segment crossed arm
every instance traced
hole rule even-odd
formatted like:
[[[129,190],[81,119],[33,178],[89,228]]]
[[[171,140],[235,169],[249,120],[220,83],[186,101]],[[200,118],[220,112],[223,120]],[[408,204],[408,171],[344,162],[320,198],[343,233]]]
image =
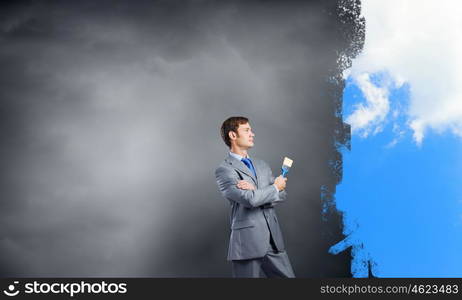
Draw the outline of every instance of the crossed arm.
[[[286,192],[282,191],[278,192],[274,185],[274,177],[270,174],[271,181],[269,185],[257,190],[251,183],[240,179],[234,169],[221,166],[216,170],[215,175],[219,189],[223,196],[228,199],[239,203],[248,208],[257,207],[264,205],[272,206],[277,203],[285,200]]]

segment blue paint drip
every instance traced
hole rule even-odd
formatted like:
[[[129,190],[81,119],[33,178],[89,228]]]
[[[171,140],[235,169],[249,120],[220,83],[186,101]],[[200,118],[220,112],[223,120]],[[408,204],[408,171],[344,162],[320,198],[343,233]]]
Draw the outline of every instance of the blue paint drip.
[[[351,273],[353,277],[358,278],[366,278],[372,276],[376,273],[377,266],[376,262],[372,259],[370,254],[363,242],[358,239],[355,232],[347,237],[330,248],[328,252],[335,255],[346,250],[351,247],[352,248],[351,253],[352,257],[351,266]]]

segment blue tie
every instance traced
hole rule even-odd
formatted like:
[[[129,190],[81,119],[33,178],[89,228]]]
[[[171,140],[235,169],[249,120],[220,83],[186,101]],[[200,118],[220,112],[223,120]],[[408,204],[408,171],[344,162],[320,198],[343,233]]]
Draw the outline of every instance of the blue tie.
[[[255,177],[256,179],[257,175],[256,177],[256,172],[253,165],[252,161],[248,158],[242,158],[241,161],[251,170]]]

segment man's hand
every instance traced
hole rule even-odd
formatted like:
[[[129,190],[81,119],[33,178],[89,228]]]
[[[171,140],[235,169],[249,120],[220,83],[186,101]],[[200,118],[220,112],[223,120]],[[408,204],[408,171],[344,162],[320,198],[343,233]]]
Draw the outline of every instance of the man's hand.
[[[255,190],[255,188],[253,184],[249,182],[244,180],[240,180],[239,182],[238,180],[237,186],[239,189],[248,190]]]
[[[287,178],[280,175],[275,179],[274,184],[279,191],[281,191],[285,189],[286,185]]]

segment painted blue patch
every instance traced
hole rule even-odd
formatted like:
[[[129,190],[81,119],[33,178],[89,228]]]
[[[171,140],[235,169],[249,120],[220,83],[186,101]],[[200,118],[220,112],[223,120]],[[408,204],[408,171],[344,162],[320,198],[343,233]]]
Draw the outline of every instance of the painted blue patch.
[[[382,132],[366,138],[353,135],[351,139],[351,151],[343,149],[343,180],[337,187],[335,198],[337,208],[344,213],[344,234],[348,237],[332,247],[329,252],[334,254],[353,246],[352,276],[357,277],[367,277],[368,269],[372,265],[372,273],[378,277],[462,277],[462,187],[459,175],[462,169],[462,144],[460,138],[448,133],[426,133],[422,146],[417,146],[414,141],[404,113],[408,107],[410,87],[406,85],[390,91],[390,112],[387,118]],[[344,118],[353,113],[355,103],[366,102],[358,87],[348,79],[344,93]],[[371,77],[374,84],[379,85],[384,76]],[[393,145],[392,141],[399,136],[397,143]],[[392,115],[395,110],[400,111],[397,116]]]

